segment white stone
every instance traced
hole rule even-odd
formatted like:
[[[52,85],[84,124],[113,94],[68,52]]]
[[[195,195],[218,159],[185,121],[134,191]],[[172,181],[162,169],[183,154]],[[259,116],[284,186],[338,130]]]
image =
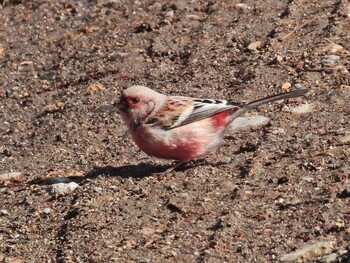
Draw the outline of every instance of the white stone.
[[[73,191],[80,186],[78,184],[74,182],[69,182],[71,183],[59,183],[51,185],[50,184],[49,190],[51,193],[60,194],[67,194]]]
[[[10,173],[5,173],[0,175],[0,180],[7,180],[16,178],[21,176],[23,174],[20,172],[12,172]]]
[[[290,262],[295,261],[299,259],[301,259],[304,261],[309,261],[310,259],[325,255],[326,255],[332,252],[335,242],[336,241],[330,240],[328,241],[323,241],[315,243],[309,244],[307,244],[294,252],[283,255],[280,260],[284,262]]]
[[[248,5],[243,3],[237,3],[236,6],[236,8],[241,9],[250,9],[252,8]]]

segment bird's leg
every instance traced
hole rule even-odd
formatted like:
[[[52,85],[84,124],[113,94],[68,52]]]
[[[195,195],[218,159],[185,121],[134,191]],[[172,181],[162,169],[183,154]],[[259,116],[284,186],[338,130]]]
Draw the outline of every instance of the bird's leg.
[[[165,172],[170,172],[174,171],[174,170],[182,165],[183,164],[187,162],[182,161],[178,161],[178,162],[170,166]]]
[[[157,179],[162,180],[166,177],[164,176],[178,168],[180,166],[186,162],[180,161],[179,161],[174,164],[170,165],[170,167],[165,170],[165,171],[153,174],[155,175]]]

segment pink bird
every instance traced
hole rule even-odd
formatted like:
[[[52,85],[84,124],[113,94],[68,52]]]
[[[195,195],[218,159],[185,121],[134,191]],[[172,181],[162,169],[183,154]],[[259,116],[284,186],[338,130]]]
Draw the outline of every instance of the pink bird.
[[[203,99],[180,96],[167,96],[143,86],[134,86],[124,90],[117,105],[122,118],[138,147],[148,155],[160,158],[177,160],[181,163],[200,158],[207,154],[220,144],[223,138],[225,132],[234,119],[243,114],[248,110],[269,102],[301,96],[307,93],[307,89],[300,89],[285,93],[264,98],[245,104],[232,103],[226,100],[212,99]]]

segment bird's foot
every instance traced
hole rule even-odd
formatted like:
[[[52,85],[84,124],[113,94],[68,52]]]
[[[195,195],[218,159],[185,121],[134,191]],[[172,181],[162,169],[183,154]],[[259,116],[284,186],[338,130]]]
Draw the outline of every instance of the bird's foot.
[[[158,180],[162,180],[171,178],[173,174],[172,172],[186,162],[184,162],[180,161],[175,163],[170,165],[170,166],[166,168],[166,170],[162,172],[158,172],[153,174]]]

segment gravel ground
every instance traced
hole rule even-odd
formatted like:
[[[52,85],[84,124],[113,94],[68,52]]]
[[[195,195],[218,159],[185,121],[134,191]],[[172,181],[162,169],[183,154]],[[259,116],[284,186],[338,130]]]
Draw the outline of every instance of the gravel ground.
[[[198,1],[84,0],[80,1],[2,0],[0,17],[0,262],[314,262],[350,262],[350,147],[350,5],[348,1],[336,0]],[[116,101],[122,90],[133,85],[144,85],[166,94],[229,99],[240,103],[300,87],[309,89],[307,96],[264,106],[245,115],[268,117],[267,124],[229,131],[222,146],[201,162],[194,162],[161,177],[156,174],[172,163],[147,156],[135,146],[119,116],[107,106]]]

